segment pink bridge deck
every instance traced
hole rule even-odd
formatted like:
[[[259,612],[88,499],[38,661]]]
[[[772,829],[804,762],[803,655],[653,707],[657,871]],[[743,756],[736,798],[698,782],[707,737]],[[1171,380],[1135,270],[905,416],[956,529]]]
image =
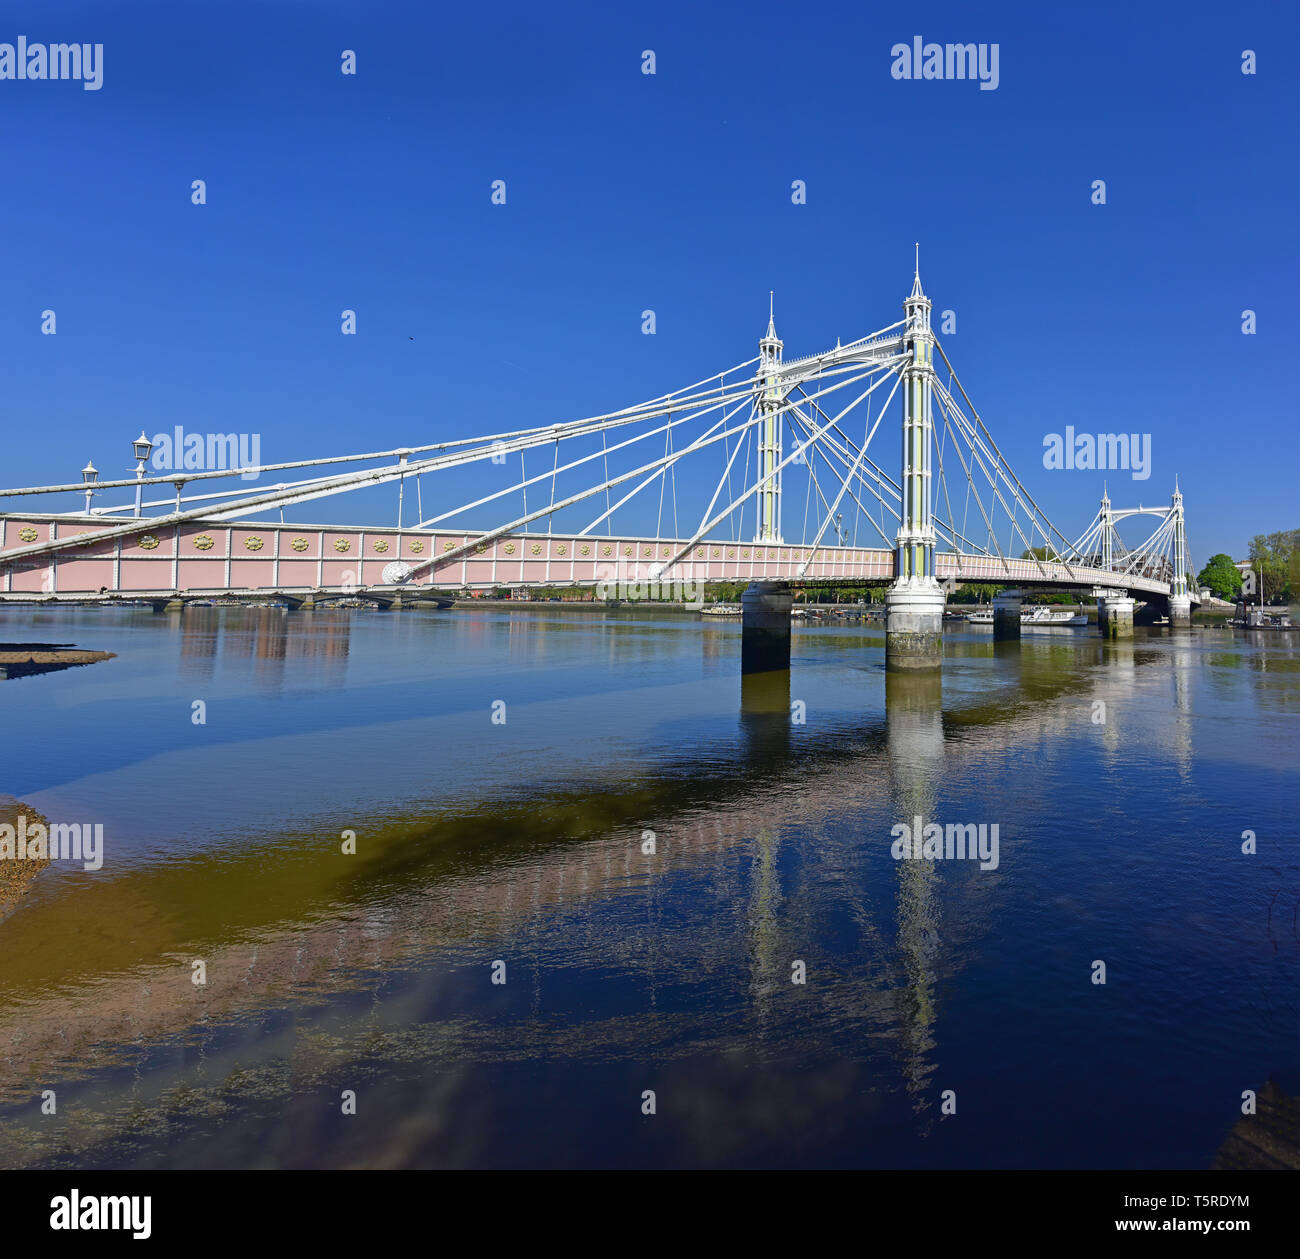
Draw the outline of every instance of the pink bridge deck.
[[[0,517],[0,592],[41,596],[151,592],[235,592],[386,587],[383,568],[397,559],[413,566],[434,557],[435,566],[419,571],[410,585],[458,588],[651,580],[654,569],[675,554],[682,542],[670,539],[529,534],[506,535],[444,565],[435,558],[480,536],[473,533],[248,522],[182,523],[55,552],[4,559],[10,551],[96,533],[128,522],[87,517],[26,515]],[[894,552],[890,549],[830,546],[811,547],[712,541],[695,545],[679,563],[659,575],[660,582],[794,580],[812,553],[802,580],[852,582],[893,580]],[[968,581],[1084,586],[1122,584],[1128,589],[1167,594],[1167,584],[1151,579],[1113,576],[1100,569],[942,552],[936,556],[937,577]]]

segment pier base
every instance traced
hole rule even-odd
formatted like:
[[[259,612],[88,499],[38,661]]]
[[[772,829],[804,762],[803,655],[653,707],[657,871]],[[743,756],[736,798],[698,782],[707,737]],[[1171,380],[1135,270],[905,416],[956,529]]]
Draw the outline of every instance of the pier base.
[[[742,674],[788,670],[790,666],[792,594],[787,584],[782,582],[753,582],[742,595]]]
[[[942,621],[946,598],[941,587],[932,579],[901,579],[886,593],[886,666],[888,670],[903,671],[939,669],[942,663],[943,645]]]
[[[1135,600],[1124,594],[1110,594],[1098,597],[1097,608],[1099,630],[1103,636],[1110,639],[1133,638],[1133,619]]]
[[[1019,641],[1021,634],[1021,613],[1022,603],[1020,590],[1003,590],[993,599],[993,641]]]
[[[1169,603],[1169,619],[1171,627],[1190,627],[1192,622],[1191,615],[1191,601],[1189,596],[1171,596]]]

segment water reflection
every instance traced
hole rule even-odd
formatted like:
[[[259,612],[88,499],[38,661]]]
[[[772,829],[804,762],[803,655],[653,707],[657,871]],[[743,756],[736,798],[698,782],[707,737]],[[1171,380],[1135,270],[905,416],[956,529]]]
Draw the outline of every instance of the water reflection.
[[[313,611],[310,615],[273,607],[213,607],[197,606],[172,614],[179,637],[180,675],[192,682],[210,681],[216,676],[218,660],[225,662],[228,668],[245,670],[247,661],[257,662],[252,674],[258,689],[275,692],[284,686],[286,662],[305,659],[325,668],[325,674],[336,683],[345,676],[353,614],[348,612]]]
[[[759,771],[766,763],[783,761],[790,749],[792,721],[807,722],[806,706],[799,712],[792,711],[790,670],[742,675],[740,679],[741,693],[741,725],[744,737],[744,752],[750,763]]]
[[[194,609],[175,630],[143,625],[128,658],[166,659],[180,634],[176,695],[191,694],[187,662],[210,661],[232,707],[264,692],[311,686],[321,713],[300,705],[297,727],[254,745],[267,785],[230,778],[239,747],[183,749],[169,769],[238,783],[221,801],[225,843],[200,845],[189,832],[92,877],[43,878],[4,925],[0,1018],[1,1163],[186,1161],[257,1159],[338,1164],[547,1161],[558,1129],[582,1133],[577,1160],[679,1163],[773,1158],[793,1142],[815,1162],[1003,1164],[1022,1149],[1077,1164],[1115,1138],[1042,1128],[1005,1134],[992,1122],[937,1123],[938,1090],[957,1073],[993,1089],[1004,1063],[1032,1087],[1050,1091],[1061,1026],[1085,1007],[1061,976],[1092,950],[1090,923],[1106,921],[1113,950],[1161,971],[1149,986],[1195,992],[1218,972],[1197,947],[1210,939],[1237,988],[1260,962],[1222,947],[1257,873],[1243,863],[1216,869],[1213,896],[1181,883],[1187,854],[1164,838],[1194,824],[1216,770],[1213,727],[1196,718],[1214,670],[1194,643],[1024,642],[1015,654],[956,638],[942,677],[885,674],[878,632],[801,630],[795,671],[740,679],[736,634],[712,629],[700,645],[689,622],[594,615],[434,617]],[[892,859],[891,827],[921,819],[1004,822],[1002,870]],[[1260,1031],[1214,989],[1215,1025],[1149,1010],[1141,1030],[1103,1020],[1088,1036],[1148,1050],[1186,1042],[1214,1061]],[[369,1135],[333,1130],[309,1110],[347,1078],[368,1080]],[[651,1152],[610,1121],[625,1097],[658,1085],[665,1119]],[[1192,933],[1150,934],[1142,908],[1153,887],[1197,916]],[[1133,1108],[1110,1062],[1080,1066],[1085,1091]],[[79,1123],[51,1123],[31,1110],[42,1081],[57,1081]],[[1198,1111],[1199,1143],[1211,1151],[1227,1129]],[[337,739],[337,709],[365,711],[369,723]],[[486,698],[510,697],[510,724],[491,726]],[[492,960],[506,960],[512,980],[495,990],[486,977]],[[139,771],[126,765],[102,772],[101,794]],[[338,851],[345,826],[360,838],[355,858]],[[193,958],[207,960],[208,985],[191,983]],[[1161,776],[1180,776],[1188,790],[1170,798]],[[1278,1061],[1281,1030],[1260,1048]],[[1117,923],[1115,897],[1135,903]],[[1106,860],[1077,864],[1090,845]]]
[[[918,1113],[929,1110],[932,1100],[928,1097],[934,1065],[928,1058],[935,1046],[933,1035],[936,973],[941,947],[937,865],[929,861],[898,860],[898,946],[907,978],[900,995],[900,1035],[906,1085]],[[937,673],[916,676],[894,673],[886,674],[888,754],[900,822],[914,828],[938,821],[936,804],[945,758],[941,676]]]

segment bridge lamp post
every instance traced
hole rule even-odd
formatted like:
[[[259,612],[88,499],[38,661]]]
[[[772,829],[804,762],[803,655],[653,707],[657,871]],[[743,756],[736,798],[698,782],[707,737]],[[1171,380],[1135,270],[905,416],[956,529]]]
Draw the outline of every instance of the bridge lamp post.
[[[140,436],[133,443],[133,457],[137,460],[136,475],[137,483],[135,501],[135,517],[139,518],[142,513],[142,502],[143,478],[146,464],[149,458],[152,448],[152,443],[146,436],[142,428]]]
[[[98,472],[89,459],[87,465],[80,471],[85,485],[86,515],[91,514],[91,501],[94,491],[93,487],[97,481]]]

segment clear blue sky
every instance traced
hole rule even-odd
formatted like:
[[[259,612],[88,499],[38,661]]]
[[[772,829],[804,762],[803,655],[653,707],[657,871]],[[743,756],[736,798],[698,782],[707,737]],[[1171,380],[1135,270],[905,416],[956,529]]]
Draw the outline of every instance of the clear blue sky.
[[[104,86],[0,81],[5,151],[0,193],[3,483],[70,481],[89,456],[105,476],[126,473],[129,441],[141,428],[260,432],[266,461],[425,442],[606,411],[686,384],[755,353],[771,288],[788,358],[893,322],[911,282],[913,240],[922,241],[922,277],[937,310],[958,312],[948,351],[1005,454],[1067,535],[1093,515],[1105,473],[1044,470],[1043,435],[1064,430],[1151,432],[1154,464],[1148,482],[1109,473],[1113,500],[1163,503],[1180,475],[1196,562],[1221,549],[1240,557],[1252,533],[1300,525],[1296,496],[1297,192],[1296,8],[1261,2],[1062,6],[1037,4],[611,4],[65,3],[55,1],[0,10],[0,42],[103,42]],[[999,43],[1000,85],[893,80],[890,47],[913,39]],[[353,518],[338,499],[310,505],[297,518]],[[342,309],[358,311],[359,335],[340,336]],[[339,74],[342,49],[357,50],[357,76]],[[507,180],[507,206],[490,205],[491,180]],[[190,204],[194,178],[207,180],[208,205]],[[43,309],[57,311],[57,336],[40,335]],[[1241,74],[1242,50],[1258,52],[1258,74]],[[1107,205],[1091,205],[1092,180],[1107,181]],[[807,181],[807,205],[790,203],[793,179]],[[1258,312],[1258,335],[1241,334],[1245,308]],[[641,335],[644,308],[657,311],[657,335]],[[657,74],[641,74],[642,50],[655,50]],[[896,460],[892,436],[877,458]]]

